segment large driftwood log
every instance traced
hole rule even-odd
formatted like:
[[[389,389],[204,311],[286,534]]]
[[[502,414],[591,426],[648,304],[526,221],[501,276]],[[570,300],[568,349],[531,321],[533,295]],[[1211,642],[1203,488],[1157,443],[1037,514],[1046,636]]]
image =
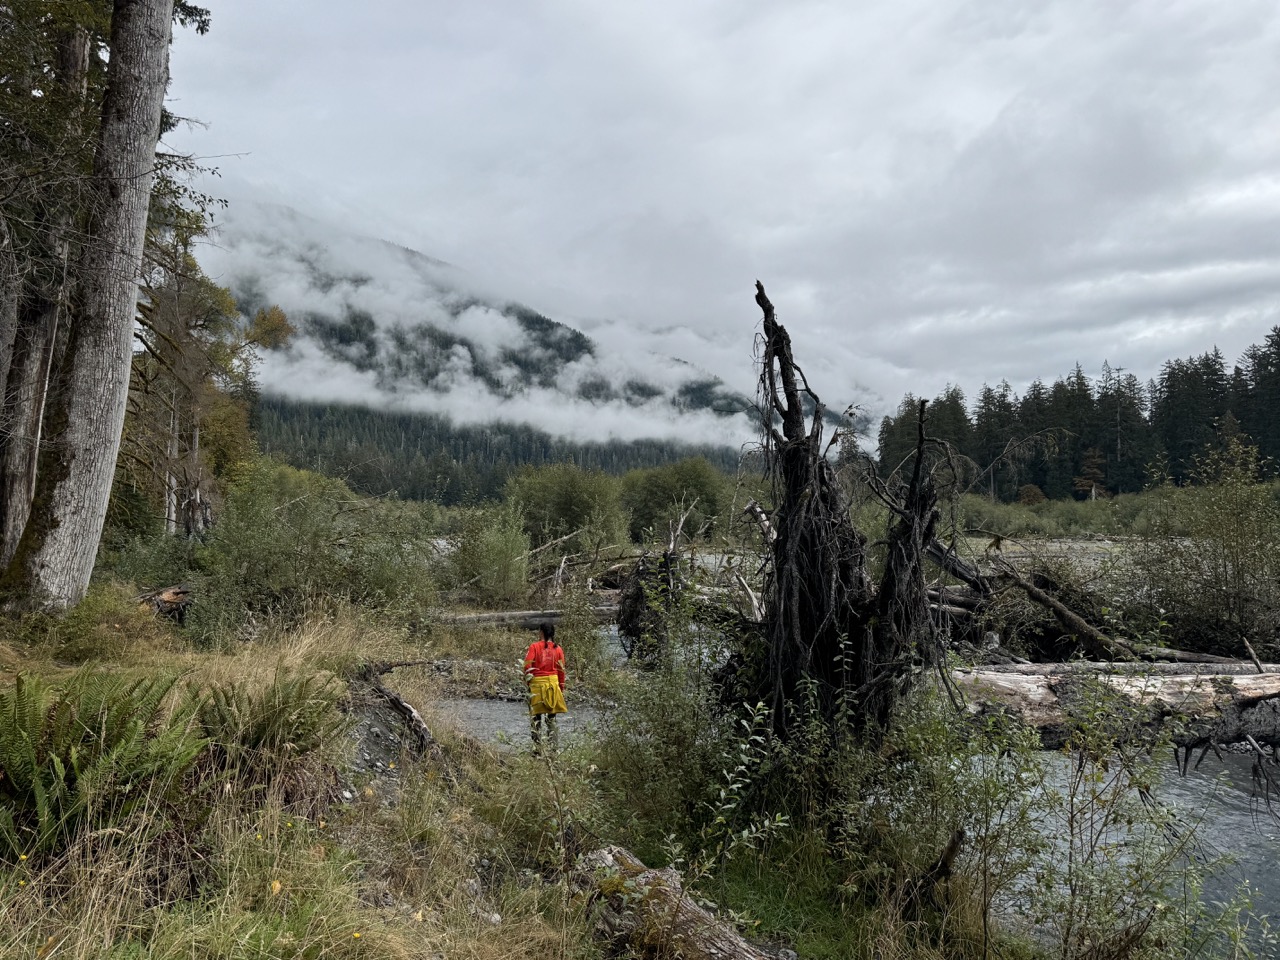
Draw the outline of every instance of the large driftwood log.
[[[584,887],[594,889],[590,902],[597,933],[611,941],[624,941],[634,950],[645,955],[702,960],[771,960],[769,956],[745,940],[732,925],[719,920],[695,903],[684,889],[678,874],[670,868],[651,870],[625,848],[610,846],[585,855],[582,862]]]
[[[1050,676],[1080,673],[1146,674],[1180,676],[1280,674],[1280,664],[1261,664],[1257,666],[1240,661],[1207,664],[1121,661],[1115,662],[1103,662],[1079,660],[1056,663],[1024,663],[1004,665],[984,664],[978,668],[981,672],[1011,673],[1016,674]]]
[[[1248,742],[1248,738],[1273,746],[1280,746],[1280,673],[1173,673],[1167,670],[1104,669],[1114,666],[1109,664],[1088,672],[1079,664],[1069,664],[1054,672],[1045,672],[1046,665],[1028,665],[1034,668],[955,670],[952,675],[956,688],[964,694],[970,710],[976,713],[994,709],[1010,712],[1038,730],[1044,747],[1054,749],[1064,744],[1071,728],[1073,706],[1086,675],[1120,693],[1135,706],[1149,709],[1152,721],[1177,716],[1187,723],[1175,739],[1177,745],[1189,747]]]
[[[542,623],[549,622],[555,624],[562,618],[563,612],[559,610],[517,610],[475,614],[441,616],[437,621],[441,625],[466,627],[491,626],[514,626],[521,629],[534,630]],[[616,604],[596,605],[590,608],[591,614],[601,622],[610,622],[617,616],[618,608]]]

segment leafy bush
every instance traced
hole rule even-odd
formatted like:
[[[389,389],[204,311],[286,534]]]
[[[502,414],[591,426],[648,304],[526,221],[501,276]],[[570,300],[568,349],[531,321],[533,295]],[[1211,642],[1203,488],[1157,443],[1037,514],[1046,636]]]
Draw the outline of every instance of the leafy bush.
[[[671,835],[688,847],[696,845],[708,814],[708,804],[722,772],[723,758],[732,748],[734,724],[721,705],[719,689],[708,676],[707,664],[719,660],[715,629],[698,621],[692,604],[678,599],[671,607],[659,607],[651,629],[661,633],[666,655],[654,658],[649,671],[631,677],[616,689],[617,707],[604,718],[599,761],[603,791],[611,808],[626,812],[630,820],[620,826],[643,859],[661,856]]]
[[[599,620],[593,612],[591,595],[576,585],[571,585],[556,602],[561,612],[561,617],[556,629],[556,641],[564,648],[571,679],[575,683],[599,681],[606,676],[611,666],[609,653]]]
[[[521,601],[527,595],[528,561],[530,545],[519,509],[509,503],[496,508],[467,510],[463,512],[459,528],[449,537],[450,549],[446,565],[446,581],[450,587],[482,604],[499,605]]]
[[[423,612],[434,595],[429,572],[431,552],[429,517],[413,506],[358,499],[342,482],[261,459],[245,467],[229,488],[225,510],[196,554],[198,598],[187,621],[197,635],[207,639],[234,635],[251,616],[277,615],[291,621],[300,617],[313,603],[341,600],[411,615]]]
[[[0,692],[0,839],[0,855],[11,860],[20,856],[52,851],[82,827],[93,829],[120,823],[141,803],[173,789],[207,743],[189,729],[187,712],[165,718],[161,706],[177,680],[171,675],[134,680],[101,671],[85,670],[75,674],[61,690],[36,678],[19,673],[12,689]]]
[[[1259,481],[1263,466],[1255,449],[1232,437],[1222,450],[1195,461],[1196,486],[1176,487],[1168,482],[1149,494],[1159,507],[1153,513],[1150,533],[1136,545],[1134,595],[1144,597],[1148,607],[1171,625],[1174,643],[1242,655],[1244,640],[1275,642],[1280,628],[1280,557],[1275,548],[1280,539],[1280,511],[1270,486]]]
[[[696,457],[665,466],[629,471],[622,480],[621,503],[630,514],[629,531],[632,541],[639,543],[651,536],[662,540],[666,537],[668,524],[678,520],[687,508],[690,512],[683,531],[691,537],[704,528],[715,530],[730,508],[733,490],[727,477],[704,458]]]
[[[506,499],[521,511],[525,529],[533,542],[540,544],[562,537],[570,537],[561,553],[590,552],[626,541],[627,520],[619,500],[619,481],[599,470],[585,470],[571,463],[524,469],[506,484]]]
[[[1147,710],[1136,706],[1121,692],[1093,678],[1082,678],[1075,691],[1070,734],[1063,755],[1050,765],[1035,802],[1043,817],[1041,832],[1045,839],[1025,888],[1017,892],[1031,908],[1030,919],[1056,943],[1055,954],[1065,960],[1115,960],[1254,955],[1242,939],[1248,930],[1266,940],[1265,918],[1249,919],[1246,896],[1237,896],[1227,903],[1204,904],[1199,897],[1205,876],[1223,864],[1198,842],[1196,825],[1179,809],[1157,801],[1153,792],[1161,778],[1172,734],[1169,725],[1153,731]],[[1221,954],[1215,948],[1230,944],[1235,948]]]

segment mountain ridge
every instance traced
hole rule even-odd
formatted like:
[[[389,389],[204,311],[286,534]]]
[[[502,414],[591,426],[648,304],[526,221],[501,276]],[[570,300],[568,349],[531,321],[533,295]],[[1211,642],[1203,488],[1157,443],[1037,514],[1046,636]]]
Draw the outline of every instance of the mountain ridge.
[[[604,342],[516,300],[487,291],[459,268],[403,245],[364,237],[326,226],[290,208],[260,203],[234,206],[222,222],[205,270],[229,288],[243,313],[278,303],[299,331],[289,346],[264,354],[260,376],[263,392],[299,402],[352,403],[389,411],[430,413],[464,425],[516,422],[578,443],[662,439],[735,447],[755,435],[753,400],[727,386],[719,376],[684,360]]]

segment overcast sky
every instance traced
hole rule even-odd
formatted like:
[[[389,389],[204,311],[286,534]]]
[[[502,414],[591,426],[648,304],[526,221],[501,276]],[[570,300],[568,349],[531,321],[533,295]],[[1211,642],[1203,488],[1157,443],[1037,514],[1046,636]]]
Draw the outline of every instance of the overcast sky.
[[[1221,347],[1230,362],[1280,321],[1280,8],[1271,0],[975,0],[897,0],[893,3],[737,0],[450,0],[212,0],[213,31],[175,40],[170,109],[206,124],[168,139],[222,168],[232,200],[244,185],[311,214],[445,259],[606,342],[635,343],[635,329],[651,332],[656,348],[683,356],[750,390],[755,278],[765,282],[811,381],[832,408],[860,400],[880,414],[909,390],[925,396],[958,382],[972,398],[981,382],[1048,380],[1080,363],[1093,374],[1105,359],[1147,379],[1165,359]]]

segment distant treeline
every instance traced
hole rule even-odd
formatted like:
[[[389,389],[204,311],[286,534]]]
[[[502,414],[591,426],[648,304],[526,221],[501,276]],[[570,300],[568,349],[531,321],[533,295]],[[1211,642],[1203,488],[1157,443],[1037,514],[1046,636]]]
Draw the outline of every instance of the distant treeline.
[[[1242,434],[1266,458],[1280,459],[1280,327],[1274,327],[1262,345],[1251,346],[1231,370],[1217,349],[1197,357],[1165,362],[1157,379],[1144,384],[1135,376],[1104,364],[1100,378],[1091,380],[1080,367],[1049,385],[1038,379],[1019,397],[1005,381],[994,387],[984,384],[971,408],[960,388],[951,386],[928,404],[927,434],[950,442],[956,451],[974,465],[967,475],[976,490],[1006,501],[1044,496],[1054,499],[1136,491],[1163,475],[1183,484],[1195,479],[1196,459],[1221,444],[1224,436]],[[915,447],[918,398],[907,394],[895,415],[883,419],[878,436],[882,468],[887,471],[911,459]]]
[[[256,412],[256,431],[263,451],[296,466],[343,478],[355,491],[375,495],[393,491],[403,498],[452,505],[500,497],[506,480],[522,467],[571,462],[581,467],[619,475],[633,469],[659,466],[699,456],[730,474],[737,469],[738,449],[659,440],[577,444],[524,425],[506,423],[462,427],[438,415],[379,411],[359,406],[310,404],[264,395]]]

